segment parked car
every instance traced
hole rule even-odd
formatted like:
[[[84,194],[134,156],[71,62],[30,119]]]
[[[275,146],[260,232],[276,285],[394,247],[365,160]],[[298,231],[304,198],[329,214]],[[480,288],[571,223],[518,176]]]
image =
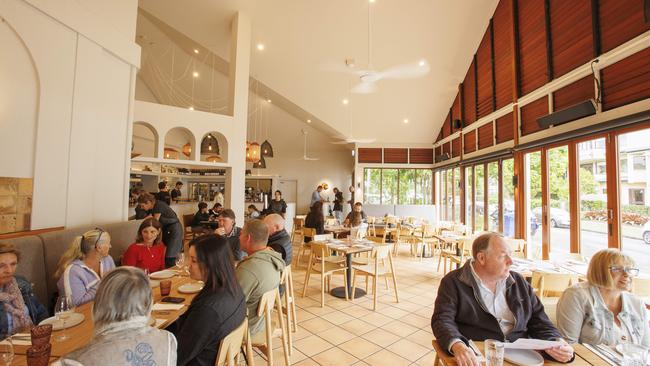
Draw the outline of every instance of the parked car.
[[[550,219],[549,223],[552,228],[560,227],[566,227],[566,228],[570,227],[570,213],[562,209],[551,207],[550,214]],[[535,216],[538,222],[542,223],[542,208],[538,207],[532,210],[533,215]]]
[[[515,224],[514,221],[514,204],[508,204],[507,201],[504,205],[504,210],[503,214],[504,218],[503,227],[503,235],[507,237],[514,237]],[[530,235],[535,235],[539,226],[538,221],[534,215],[529,215],[530,229]],[[498,208],[493,210],[490,215],[492,219],[497,220],[498,214]]]
[[[650,244],[650,221],[649,221],[644,224],[642,234],[642,238],[645,243],[646,244]]]

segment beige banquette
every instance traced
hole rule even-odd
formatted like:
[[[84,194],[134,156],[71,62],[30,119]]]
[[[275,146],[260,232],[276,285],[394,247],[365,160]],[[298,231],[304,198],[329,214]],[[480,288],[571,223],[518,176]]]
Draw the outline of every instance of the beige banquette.
[[[60,256],[64,253],[75,237],[95,228],[95,226],[87,226],[83,227],[72,228],[9,239],[0,239],[0,241],[12,243],[21,251],[21,257],[16,273],[23,276],[33,284],[34,293],[45,306],[49,307],[52,299],[57,290],[56,284],[57,280],[54,276]],[[111,247],[110,254],[118,265],[118,261],[130,244],[134,242],[141,220],[130,221],[107,224],[99,226],[111,235]]]

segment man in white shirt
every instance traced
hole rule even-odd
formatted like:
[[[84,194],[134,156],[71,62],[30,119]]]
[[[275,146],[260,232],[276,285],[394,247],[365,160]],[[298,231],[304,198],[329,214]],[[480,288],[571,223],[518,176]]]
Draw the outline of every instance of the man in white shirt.
[[[319,201],[322,202],[323,200],[321,193],[323,190],[323,188],[320,184],[315,191],[312,194],[311,198],[310,207],[314,205],[314,203],[319,202]]]
[[[476,356],[467,345],[469,340],[483,341],[487,339],[494,339],[511,342],[521,338],[534,338],[548,340],[560,339],[561,335],[544,312],[543,306],[526,280],[520,275],[509,270],[512,263],[511,250],[499,233],[488,233],[480,236],[472,243],[472,258],[462,267],[447,274],[441,281],[432,318],[432,330],[440,345],[454,355],[458,366],[479,366]],[[573,347],[567,344],[544,350],[547,356],[561,362],[570,362],[574,357]]]

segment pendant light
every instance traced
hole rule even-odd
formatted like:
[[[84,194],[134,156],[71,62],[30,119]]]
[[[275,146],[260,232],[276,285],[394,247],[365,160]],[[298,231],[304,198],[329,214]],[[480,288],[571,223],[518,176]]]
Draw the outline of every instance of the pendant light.
[[[259,158],[261,159],[259,160],[255,163],[253,165],[254,168],[265,169],[266,167],[266,163],[264,158],[263,156]]]
[[[201,144],[201,155],[220,155],[220,150],[218,142],[216,138],[210,133],[206,136],[205,136]]]
[[[266,131],[267,139],[262,143],[261,148],[261,153],[263,157],[274,157],[273,148],[271,144],[268,140],[268,122],[266,126],[267,127]],[[262,115],[262,126],[264,126],[264,115]]]

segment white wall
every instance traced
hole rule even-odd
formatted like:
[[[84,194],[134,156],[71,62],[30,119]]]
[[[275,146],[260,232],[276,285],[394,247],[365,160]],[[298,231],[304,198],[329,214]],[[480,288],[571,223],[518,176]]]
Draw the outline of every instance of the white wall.
[[[33,166],[34,186],[32,229],[62,226],[76,226],[122,220],[126,218],[125,199],[128,193],[128,153],[130,149],[130,118],[136,67],[139,63],[139,48],[133,41],[137,5],[137,0],[121,0],[113,2],[63,0],[59,2],[41,1],[6,0],[0,3],[0,15],[16,33],[33,59],[33,67],[38,78],[37,118],[34,142],[24,141],[34,149],[33,155],[13,155],[17,165]],[[23,128],[18,126],[10,126],[1,133],[20,139],[28,139]],[[22,87],[16,78],[7,87],[18,89]],[[2,62],[0,75],[6,73],[6,64]],[[29,117],[23,117],[25,125],[29,125]],[[10,105],[14,110],[11,115],[19,105]]]
[[[257,137],[255,137],[254,128],[249,127],[249,139],[254,139],[261,144],[267,137],[274,149],[274,158],[265,158],[267,169],[253,169],[253,174],[268,175],[278,175],[282,179],[297,179],[297,203],[296,212],[300,214],[308,211],[312,193],[320,183],[328,183],[329,189],[323,192],[323,196],[329,196],[332,202],[334,197],[332,190],[335,186],[343,191],[345,200],[349,199],[348,187],[351,183],[351,177],[354,165],[350,150],[339,145],[330,144],[331,138],[316,130],[272,103],[268,103],[265,99],[253,95],[249,104],[249,110],[252,122],[259,112],[262,118],[258,118],[257,129]],[[319,157],[318,161],[303,161],[303,137],[301,129],[306,129],[308,133],[308,157]]]

